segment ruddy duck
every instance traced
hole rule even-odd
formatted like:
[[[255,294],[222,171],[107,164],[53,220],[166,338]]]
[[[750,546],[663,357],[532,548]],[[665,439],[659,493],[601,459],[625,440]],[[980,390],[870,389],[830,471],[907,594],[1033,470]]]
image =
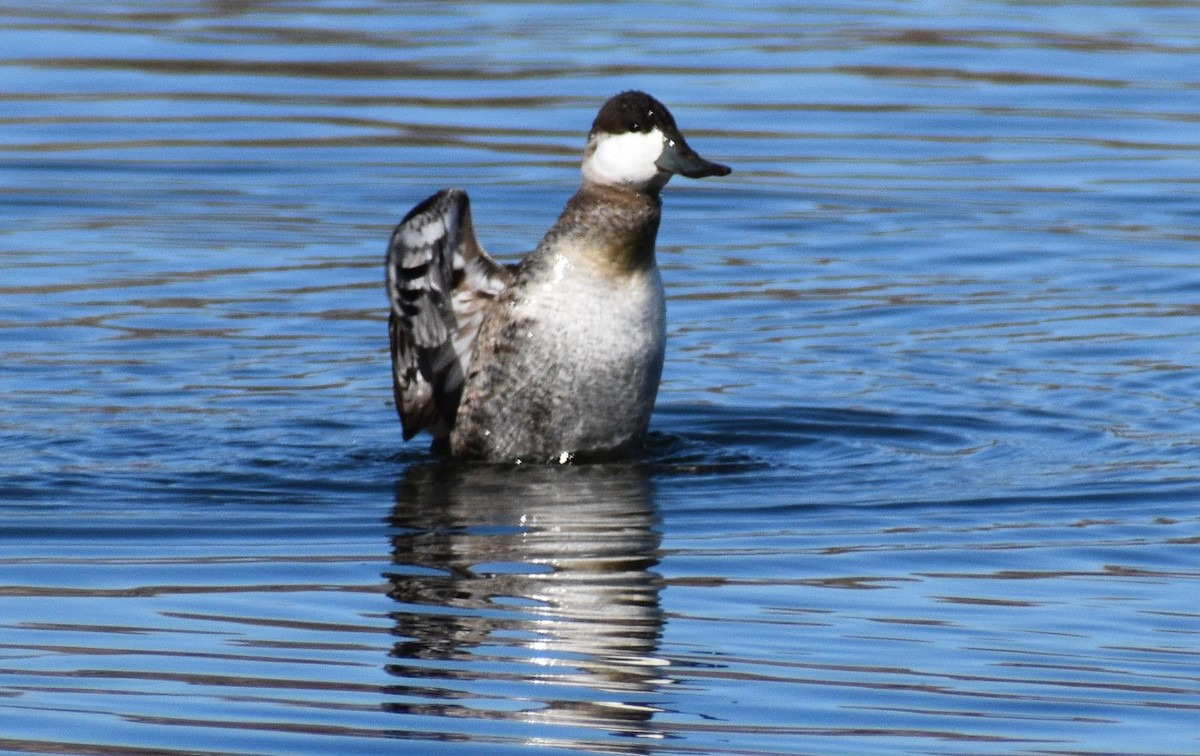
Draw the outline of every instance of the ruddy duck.
[[[434,448],[459,458],[515,462],[566,462],[578,455],[622,454],[636,448],[646,433],[659,384],[665,349],[665,299],[654,253],[661,213],[660,191],[675,173],[691,178],[728,175],[731,168],[705,160],[688,146],[666,107],[641,91],[626,91],[605,102],[595,119],[582,155],[583,183],[540,243],[517,264],[505,267],[492,259],[476,241],[466,192],[455,188],[440,191],[414,207],[392,233],[386,261],[394,397],[406,440],[427,429],[434,438]]]

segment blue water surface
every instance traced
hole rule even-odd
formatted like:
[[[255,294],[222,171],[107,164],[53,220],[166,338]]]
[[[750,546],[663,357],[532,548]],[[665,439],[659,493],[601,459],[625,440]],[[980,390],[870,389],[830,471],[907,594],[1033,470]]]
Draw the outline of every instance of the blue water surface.
[[[0,12],[0,752],[97,754],[869,754],[1192,754],[1200,751],[1200,264],[1199,9],[1192,3],[661,3],[180,3],[6,3]],[[505,261],[532,247],[578,184],[579,150],[600,102],[632,86],[663,99],[693,146],[734,174],[668,186],[657,251],[669,298],[668,358],[646,453],[623,463],[519,468],[448,464],[402,436],[391,402],[382,260],[389,230],[415,202],[445,185],[468,188],[482,242]]]

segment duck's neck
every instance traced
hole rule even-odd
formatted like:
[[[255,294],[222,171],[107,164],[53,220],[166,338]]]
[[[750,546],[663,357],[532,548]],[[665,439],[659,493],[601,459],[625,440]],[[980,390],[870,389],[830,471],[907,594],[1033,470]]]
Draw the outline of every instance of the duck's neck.
[[[565,255],[580,263],[586,263],[617,274],[627,274],[645,270],[655,265],[655,241],[661,217],[661,200],[658,192],[647,193],[623,187],[599,184],[587,181],[567,203],[559,218],[547,233],[538,249]]]

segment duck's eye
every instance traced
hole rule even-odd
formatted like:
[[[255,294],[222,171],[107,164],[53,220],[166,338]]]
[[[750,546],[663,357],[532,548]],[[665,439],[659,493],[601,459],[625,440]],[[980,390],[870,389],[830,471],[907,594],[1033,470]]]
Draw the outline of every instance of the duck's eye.
[[[635,121],[629,125],[629,130],[634,133],[638,133],[643,129],[640,123]]]

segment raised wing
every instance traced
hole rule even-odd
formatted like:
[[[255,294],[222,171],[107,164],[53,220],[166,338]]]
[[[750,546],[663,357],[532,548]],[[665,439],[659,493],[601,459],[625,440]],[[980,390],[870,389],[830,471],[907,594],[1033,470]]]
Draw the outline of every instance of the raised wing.
[[[386,257],[387,288],[391,306],[389,325],[395,400],[406,440],[427,428],[437,441],[446,438],[453,427],[474,342],[485,316],[496,297],[511,282],[513,273],[493,260],[478,243],[472,226],[468,196],[460,189],[446,189],[426,199],[411,210],[393,232]]]

